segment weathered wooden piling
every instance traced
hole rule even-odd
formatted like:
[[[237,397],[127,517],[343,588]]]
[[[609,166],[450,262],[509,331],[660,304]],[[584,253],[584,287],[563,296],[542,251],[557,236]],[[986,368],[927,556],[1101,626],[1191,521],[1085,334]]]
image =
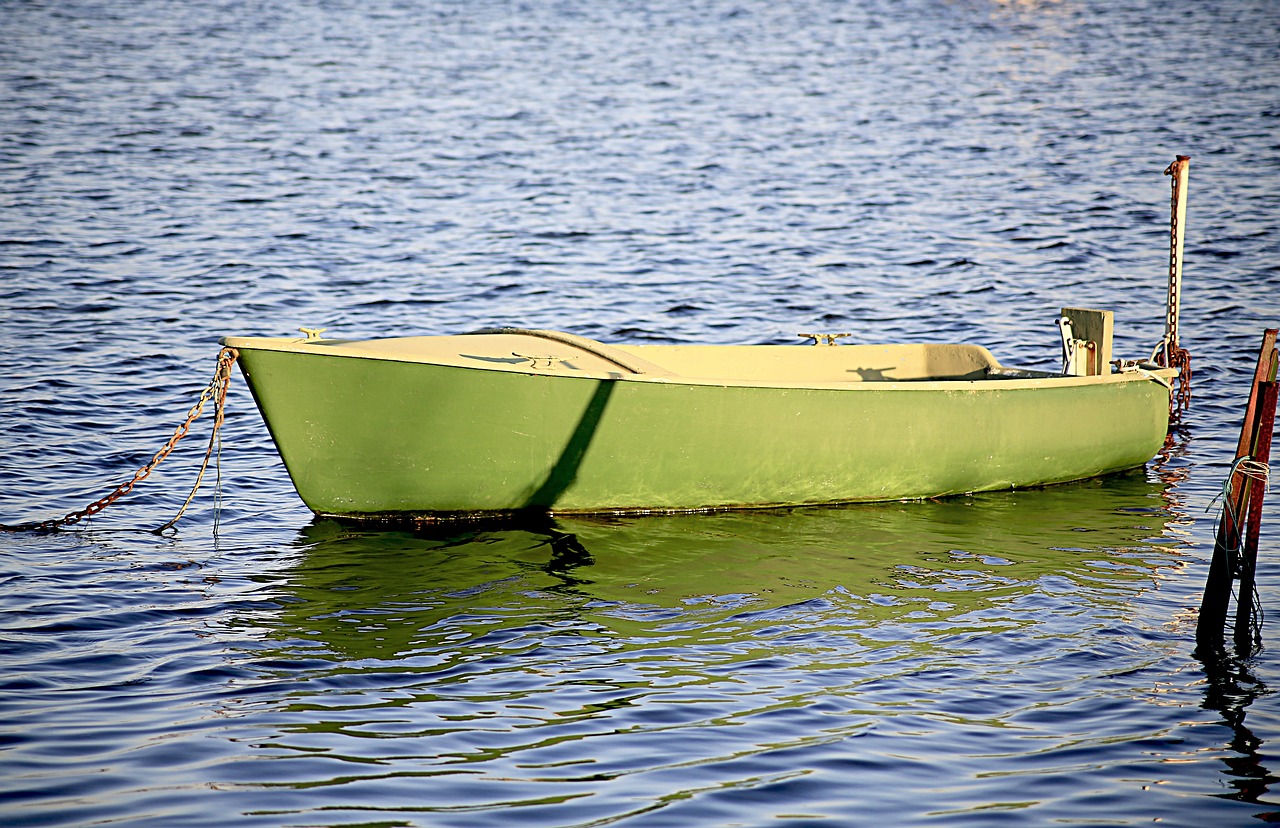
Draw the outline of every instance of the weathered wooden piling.
[[[1253,628],[1252,597],[1255,592],[1255,574],[1263,501],[1266,489],[1265,483],[1251,478],[1251,488],[1256,491],[1249,499],[1248,511],[1244,519],[1236,619],[1234,631],[1237,649],[1247,650],[1256,643],[1251,632]],[[1269,462],[1271,439],[1274,427],[1277,395],[1277,382],[1273,379],[1261,385],[1257,437],[1252,458],[1262,469],[1266,469]]]
[[[1235,456],[1223,497],[1223,513],[1218,525],[1213,555],[1201,605],[1197,628],[1197,641],[1203,647],[1218,648],[1222,647],[1233,582],[1238,581],[1234,638],[1238,649],[1245,651],[1253,647],[1253,622],[1255,570],[1263,498],[1267,489],[1261,473],[1268,463],[1277,402],[1277,370],[1280,365],[1280,351],[1276,349],[1277,329],[1267,329],[1264,334]]]

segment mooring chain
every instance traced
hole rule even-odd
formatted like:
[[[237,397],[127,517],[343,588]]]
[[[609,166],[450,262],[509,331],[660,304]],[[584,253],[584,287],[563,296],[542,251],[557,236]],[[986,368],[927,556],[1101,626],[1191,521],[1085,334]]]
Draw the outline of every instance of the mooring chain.
[[[1189,408],[1191,400],[1191,356],[1188,350],[1180,346],[1178,335],[1178,309],[1181,284],[1179,253],[1179,241],[1181,229],[1178,219],[1181,184],[1178,165],[1180,161],[1186,163],[1181,155],[1178,160],[1168,166],[1164,172],[1171,177],[1171,201],[1170,244],[1166,322],[1166,335],[1157,348],[1154,357],[1157,364],[1178,369],[1178,391],[1170,400],[1171,414],[1176,415]]]
[[[190,409],[184,422],[177,427],[168,441],[147,464],[137,470],[130,480],[120,485],[110,493],[80,510],[74,511],[60,518],[12,525],[0,524],[0,531],[15,532],[27,531],[52,532],[77,523],[100,512],[131,491],[137,483],[147,478],[156,467],[173,451],[179,441],[188,434],[192,425],[210,400],[214,402],[215,420],[210,444],[195,485],[178,515],[155,531],[162,531],[172,526],[183,514],[199,487],[220,427],[223,421],[225,400],[231,377],[231,369],[240,354],[234,348],[222,348],[218,355],[214,377],[202,392],[199,399]]]
[[[1171,350],[1178,349],[1178,321],[1177,314],[1180,279],[1178,244],[1181,229],[1178,220],[1178,209],[1180,197],[1180,179],[1176,161],[1167,167],[1164,174],[1171,176],[1171,210],[1170,233],[1170,249],[1168,273],[1168,291],[1166,317],[1166,324],[1169,340],[1168,345]]]
[[[1169,367],[1177,368],[1179,383],[1176,395],[1171,401],[1172,407],[1175,414],[1189,409],[1192,395],[1191,386],[1192,369],[1191,364],[1191,355],[1187,349],[1178,347],[1170,354],[1168,359]]]

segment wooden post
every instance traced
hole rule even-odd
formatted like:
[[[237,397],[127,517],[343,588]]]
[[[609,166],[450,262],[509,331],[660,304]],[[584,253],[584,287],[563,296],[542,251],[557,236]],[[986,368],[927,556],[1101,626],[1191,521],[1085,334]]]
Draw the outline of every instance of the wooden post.
[[[1197,623],[1197,642],[1202,645],[1220,648],[1224,640],[1224,631],[1233,580],[1238,568],[1238,557],[1241,551],[1241,527],[1236,525],[1244,516],[1252,479],[1238,470],[1234,461],[1228,494],[1224,499],[1223,515],[1220,521]],[[1262,385],[1275,379],[1277,329],[1267,329],[1264,334],[1235,457],[1236,461],[1250,456],[1257,442]],[[1241,593],[1238,597],[1238,605],[1251,597]],[[1276,403],[1272,400],[1272,416]]]
[[[1239,562],[1239,579],[1234,636],[1237,649],[1243,653],[1253,648],[1253,594],[1255,587],[1255,574],[1263,504],[1266,486],[1259,481],[1251,481],[1252,495],[1249,499],[1248,512],[1243,521],[1243,541]],[[1277,400],[1277,384],[1275,380],[1276,358],[1273,351],[1270,381],[1261,384],[1259,396],[1259,413],[1254,443],[1251,454],[1252,460],[1264,465],[1269,463]]]

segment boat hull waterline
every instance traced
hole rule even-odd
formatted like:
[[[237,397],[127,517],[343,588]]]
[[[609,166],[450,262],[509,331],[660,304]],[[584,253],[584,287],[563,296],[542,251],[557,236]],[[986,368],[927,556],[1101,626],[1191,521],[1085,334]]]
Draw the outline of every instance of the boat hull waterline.
[[[1037,486],[1082,479],[1140,466],[1163,446],[1168,426],[1168,372],[1139,371],[1082,378],[1006,369],[978,346],[607,346],[567,335],[504,331],[491,334],[354,341],[320,339],[224,337],[223,344],[239,351],[239,364],[299,495],[319,515],[371,520],[454,519],[536,511],[557,513],[670,512],[912,499]]]

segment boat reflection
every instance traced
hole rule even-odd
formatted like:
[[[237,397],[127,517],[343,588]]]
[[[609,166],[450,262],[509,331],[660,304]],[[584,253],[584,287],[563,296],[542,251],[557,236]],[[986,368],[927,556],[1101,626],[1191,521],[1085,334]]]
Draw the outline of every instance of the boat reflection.
[[[298,601],[284,605],[281,631],[296,642],[300,635],[343,659],[386,659],[426,650],[457,651],[519,628],[522,639],[537,638],[530,625],[567,629],[627,641],[714,635],[748,637],[773,624],[834,623],[860,640],[909,639],[919,626],[945,624],[952,633],[1035,623],[1037,610],[1018,611],[1018,602],[1044,595],[1071,595],[1091,613],[1105,608],[1123,614],[1126,602],[1181,553],[1165,527],[1172,519],[1165,488],[1136,473],[1050,488],[943,500],[753,512],[584,519],[553,518],[535,524],[386,529],[319,520],[303,530],[297,541],[302,553],[286,584]]]

